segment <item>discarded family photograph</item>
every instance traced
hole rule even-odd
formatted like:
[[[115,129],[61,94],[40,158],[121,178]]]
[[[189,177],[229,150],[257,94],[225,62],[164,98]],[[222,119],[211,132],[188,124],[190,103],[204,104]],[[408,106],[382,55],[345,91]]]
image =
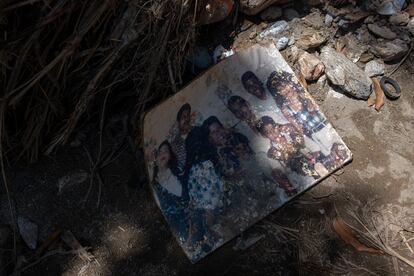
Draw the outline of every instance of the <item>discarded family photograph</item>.
[[[310,95],[300,84],[291,69],[274,46],[256,46],[235,54],[209,70],[185,88],[146,114],[144,130],[144,151],[152,191],[159,207],[176,238],[191,261],[196,262],[258,221],[351,160],[351,153]]]

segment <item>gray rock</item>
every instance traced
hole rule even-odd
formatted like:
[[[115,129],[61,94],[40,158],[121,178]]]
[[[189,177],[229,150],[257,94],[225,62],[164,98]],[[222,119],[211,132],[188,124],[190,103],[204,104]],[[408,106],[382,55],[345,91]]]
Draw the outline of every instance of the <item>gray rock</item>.
[[[369,30],[370,31],[374,34],[383,38],[391,40],[395,39],[398,36],[388,28],[384,26],[382,27],[381,27],[376,24],[369,24],[367,25]]]
[[[298,63],[301,74],[303,75],[306,80],[310,80],[312,81],[316,80],[320,77],[324,70],[324,66],[320,59],[314,55],[305,51],[299,56],[298,61]]]
[[[356,37],[361,43],[368,44],[373,38],[373,37],[368,30],[367,26],[365,25],[363,25],[355,31]]]
[[[303,18],[303,22],[307,25],[312,27],[318,30],[322,28],[324,25],[324,19],[320,12],[312,12],[312,13]]]
[[[405,4],[406,0],[383,0],[381,1],[367,1],[367,8],[381,15],[392,15],[398,12],[402,9]]]
[[[289,38],[287,37],[283,37],[279,38],[276,42],[275,40],[275,45],[276,47],[279,51],[284,49],[288,46],[289,40]]]
[[[294,19],[294,18],[298,18],[300,16],[298,12],[295,10],[291,8],[288,8],[283,10],[283,16],[285,20],[290,21]]]
[[[372,14],[371,16],[369,16],[364,19],[364,23],[367,24],[373,23],[375,22],[375,18]]]
[[[414,17],[412,18],[411,18],[407,26],[407,28],[412,35],[414,36]]]
[[[269,25],[266,29],[261,32],[259,36],[262,38],[269,36],[273,37],[277,37],[276,36],[284,31],[289,29],[289,26],[287,22],[283,20],[275,22],[274,23]]]
[[[343,29],[347,29],[349,27],[350,21],[342,19],[340,19],[337,25],[339,25],[337,26]]]
[[[326,14],[325,17],[324,24],[329,27],[331,26],[333,21],[333,17],[329,14]]]
[[[284,4],[291,1],[289,0],[240,0],[240,8],[243,13],[250,15],[255,15],[266,9],[268,7],[272,5],[283,4]]]
[[[254,39],[256,38],[257,34],[257,32],[255,31],[251,32],[249,35],[249,39],[253,40]]]
[[[371,93],[371,87],[372,83],[371,79],[367,77],[363,71],[356,65],[342,54],[336,51],[332,47],[326,46],[322,48],[320,57],[325,66],[325,74],[332,84],[338,87],[348,94],[356,98],[366,100]]]
[[[303,51],[299,49],[299,48],[294,45],[293,45],[286,50],[284,55],[286,60],[290,61],[291,64],[297,63],[296,62],[299,56],[299,54]]]
[[[269,7],[260,13],[260,18],[265,21],[273,21],[281,17],[282,15],[282,9],[279,7],[275,6],[271,6]]]
[[[327,78],[325,74],[324,74],[317,80],[317,84],[322,88],[324,88],[325,87],[327,82]]]
[[[385,66],[383,61],[381,60],[371,60],[373,61],[369,61],[365,66],[365,72],[368,77],[371,77],[383,75],[385,72]]]
[[[324,43],[326,42],[327,36],[326,34],[320,31],[318,32],[312,29],[307,29],[302,32],[296,39],[296,45],[300,48],[305,50],[314,48],[318,47]]]
[[[396,60],[401,58],[406,54],[409,49],[407,45],[403,40],[399,39],[396,39],[392,41],[381,41],[374,44],[371,48],[372,53],[380,58],[385,61],[391,61]]]
[[[395,25],[407,25],[410,19],[409,16],[410,15],[406,12],[400,12],[402,13],[397,13],[391,16],[390,15],[389,22]]]

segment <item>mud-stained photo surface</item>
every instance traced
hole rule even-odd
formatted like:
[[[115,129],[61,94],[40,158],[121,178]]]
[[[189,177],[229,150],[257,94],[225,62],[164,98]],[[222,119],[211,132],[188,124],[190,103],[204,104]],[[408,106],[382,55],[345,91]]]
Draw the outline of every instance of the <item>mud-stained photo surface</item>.
[[[179,243],[191,261],[195,262],[236,236],[250,226],[352,159],[351,153],[311,97],[299,83],[292,71],[276,48],[256,46],[224,60],[181,91],[152,110],[145,116],[144,137],[145,157],[152,189],[157,203]]]

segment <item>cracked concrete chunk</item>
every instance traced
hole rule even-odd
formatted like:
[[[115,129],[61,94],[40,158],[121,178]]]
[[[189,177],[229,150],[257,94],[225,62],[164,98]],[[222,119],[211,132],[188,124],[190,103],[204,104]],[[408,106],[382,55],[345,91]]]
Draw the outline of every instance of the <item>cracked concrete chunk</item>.
[[[356,98],[361,99],[367,99],[371,92],[371,88],[372,82],[359,67],[347,58],[341,53],[337,52],[332,48],[328,46],[324,46],[321,51],[321,59],[325,66],[325,72],[327,76],[331,83],[337,86],[345,92],[350,95]]]

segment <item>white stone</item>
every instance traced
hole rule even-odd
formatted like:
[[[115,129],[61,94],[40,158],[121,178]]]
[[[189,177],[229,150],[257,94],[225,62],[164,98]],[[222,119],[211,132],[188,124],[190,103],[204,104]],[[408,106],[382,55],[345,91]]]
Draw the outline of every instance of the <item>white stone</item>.
[[[365,65],[365,72],[368,77],[371,77],[383,75],[385,73],[385,69],[384,62],[381,60],[372,60]]]

